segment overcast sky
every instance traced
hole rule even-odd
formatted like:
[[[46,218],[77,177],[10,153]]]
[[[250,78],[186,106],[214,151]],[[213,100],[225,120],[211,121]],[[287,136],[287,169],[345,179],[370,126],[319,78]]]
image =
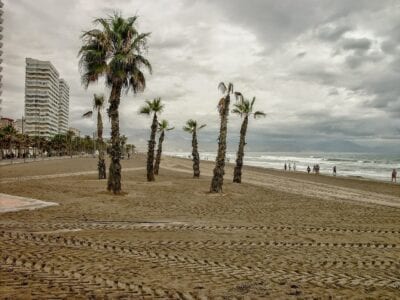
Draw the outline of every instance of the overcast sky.
[[[399,148],[400,124],[400,1],[342,0],[331,1],[317,0],[269,0],[158,0],[4,0],[3,93],[3,115],[18,118],[23,114],[24,98],[25,57],[50,60],[70,86],[70,126],[79,128],[87,135],[94,130],[94,120],[81,119],[81,115],[90,108],[93,92],[99,92],[109,96],[109,91],[100,84],[86,90],[81,86],[77,54],[81,44],[80,37],[83,30],[92,29],[94,17],[104,17],[118,9],[126,17],[139,14],[139,31],[151,33],[148,56],[154,70],[153,74],[147,76],[147,90],[142,94],[124,96],[121,102],[121,133],[127,135],[132,143],[145,147],[151,120],[136,113],[144,100],[161,96],[166,106],[162,118],[167,118],[176,129],[166,146],[171,150],[190,148],[189,137],[180,130],[187,119],[192,118],[207,124],[201,137],[205,143],[215,143],[219,122],[216,107],[220,95],[216,87],[220,81],[230,82],[248,98],[255,96],[257,109],[268,113],[265,119],[251,120],[249,127],[249,149],[274,141],[348,140],[364,145],[389,145]],[[229,121],[230,145],[236,147],[240,121],[239,117],[231,116]]]

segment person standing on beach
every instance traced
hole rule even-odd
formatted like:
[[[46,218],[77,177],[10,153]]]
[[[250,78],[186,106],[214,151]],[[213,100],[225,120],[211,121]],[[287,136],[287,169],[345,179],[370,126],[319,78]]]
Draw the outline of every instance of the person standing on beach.
[[[395,183],[397,182],[397,170],[395,169],[393,169],[392,174],[392,180],[391,181]]]
[[[290,161],[288,165],[289,171],[290,173],[291,170],[291,165]]]
[[[307,173],[310,174],[311,169],[309,165],[307,168]]]
[[[293,163],[293,170],[295,173],[296,169],[296,163]]]
[[[287,171],[287,165],[285,161],[284,167],[284,171]]]
[[[337,171],[336,173],[337,169],[336,171],[336,166],[334,166],[333,169],[333,176],[336,176]]]

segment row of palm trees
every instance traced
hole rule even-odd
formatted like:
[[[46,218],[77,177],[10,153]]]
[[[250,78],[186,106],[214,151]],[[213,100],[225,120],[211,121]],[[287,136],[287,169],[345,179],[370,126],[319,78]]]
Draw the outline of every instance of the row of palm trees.
[[[121,93],[132,91],[134,95],[145,90],[146,84],[144,69],[152,74],[152,66],[145,56],[148,48],[147,44],[150,33],[140,33],[136,28],[137,16],[125,19],[118,12],[107,18],[94,19],[95,28],[85,32],[81,37],[83,44],[79,52],[82,84],[86,87],[104,77],[106,86],[110,88],[109,103],[107,112],[111,122],[111,149],[110,154],[111,160],[107,185],[107,189],[116,194],[121,193],[121,141],[119,123],[119,109]],[[262,111],[253,112],[255,97],[251,101],[244,98],[241,93],[234,91],[233,84],[220,83],[218,87],[223,95],[218,104],[218,109],[220,117],[220,126],[218,142],[218,153],[209,192],[218,193],[222,192],[224,173],[226,150],[227,128],[231,96],[235,95],[236,101],[232,112],[240,115],[243,119],[239,146],[234,174],[234,182],[240,183],[243,163],[245,140],[250,115],[255,117],[266,116]],[[151,125],[150,138],[148,142],[147,165],[147,181],[154,181],[159,171],[163,143],[166,131],[171,130],[166,120],[158,122],[158,116],[163,111],[164,106],[161,102],[161,98],[157,98],[151,101],[147,101],[138,113],[153,117]],[[183,130],[192,134],[192,149],[194,177],[198,178],[200,173],[197,137],[197,131],[203,128],[205,124],[199,126],[195,120],[189,119]],[[98,111],[98,139],[101,140],[102,127],[100,110],[104,104],[104,97],[100,103],[95,95],[93,108]],[[105,173],[100,175],[100,167],[105,170],[104,157],[99,155],[99,178],[105,178]],[[157,129],[160,134],[156,158],[155,155],[156,137]],[[94,113],[87,112],[87,116]]]
[[[38,156],[42,156],[46,153],[47,156],[52,156],[73,155],[81,152],[90,153],[94,150],[95,144],[92,138],[88,136],[82,138],[73,136],[73,132],[69,132],[66,134],[57,134],[51,138],[47,138],[40,136],[30,136],[26,134],[18,133],[12,125],[10,125],[0,129],[0,158],[21,158],[31,156],[35,157]]]

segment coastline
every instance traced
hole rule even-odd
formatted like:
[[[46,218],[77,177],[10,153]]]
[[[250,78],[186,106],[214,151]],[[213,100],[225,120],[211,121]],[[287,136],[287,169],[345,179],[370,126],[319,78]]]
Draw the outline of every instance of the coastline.
[[[315,175],[300,171],[287,171],[270,168],[255,166],[245,166],[243,168],[243,178],[246,178],[246,171],[254,171],[287,178],[291,178],[295,180],[299,179],[317,183],[336,185],[341,187],[352,188],[373,192],[386,194],[400,197],[400,181],[396,184],[387,181],[373,180],[375,179],[344,176],[332,176],[324,174]],[[226,164],[226,173],[227,175],[225,180],[230,180],[235,164],[231,162]],[[201,160],[200,168],[204,165],[208,166],[209,168],[214,166],[214,161],[208,160]],[[187,164],[193,160],[187,158],[172,156],[167,156],[170,158],[185,161]]]
[[[338,177],[345,177],[366,179],[370,179],[385,182],[390,182],[393,168],[400,169],[400,155],[387,155],[367,153],[289,153],[251,152],[245,154],[244,159],[244,165],[259,167],[276,170],[283,170],[284,164],[296,164],[297,171],[306,173],[307,166],[320,165],[320,174],[328,175],[333,175],[333,168],[336,167]],[[215,153],[209,152],[204,152],[200,154],[200,159],[207,161],[211,157],[211,161],[215,160]],[[191,153],[183,152],[167,152],[168,155],[187,158]],[[232,152],[226,153],[227,161],[235,162],[236,154]]]

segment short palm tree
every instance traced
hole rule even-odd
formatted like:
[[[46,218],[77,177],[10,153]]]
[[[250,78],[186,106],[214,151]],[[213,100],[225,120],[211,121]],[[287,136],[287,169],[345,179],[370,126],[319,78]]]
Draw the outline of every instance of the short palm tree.
[[[153,118],[151,127],[151,131],[150,138],[148,142],[147,168],[147,181],[155,181],[154,172],[154,156],[155,144],[156,144],[155,140],[157,128],[158,123],[157,114],[160,114],[163,110],[164,106],[161,102],[161,98],[156,98],[151,101],[149,100],[144,101],[146,104],[140,109],[139,113],[142,114],[149,115],[153,114]]]
[[[83,44],[79,52],[82,84],[87,88],[89,84],[97,82],[101,76],[106,78],[105,82],[107,87],[111,88],[109,100],[108,116],[111,120],[111,141],[112,145],[110,153],[111,159],[107,188],[110,191],[116,194],[121,192],[121,170],[120,159],[121,155],[119,125],[119,108],[121,92],[132,90],[134,94],[144,90],[146,85],[143,69],[147,69],[151,74],[151,65],[148,60],[144,57],[147,47],[147,39],[150,33],[139,33],[136,28],[137,16],[125,19],[120,14],[116,13],[108,18],[99,18],[94,21],[94,25],[100,25],[100,29],[95,28],[82,34],[82,40]]]
[[[192,149],[193,169],[193,177],[195,178],[199,178],[200,176],[200,159],[198,151],[198,149],[197,132],[206,126],[206,124],[201,124],[203,125],[198,126],[197,121],[193,120],[194,119],[189,119],[186,123],[186,124],[183,128],[183,130],[187,132],[192,134]]]
[[[234,172],[233,182],[237,183],[241,183],[241,179],[243,163],[244,152],[244,148],[246,144],[245,140],[248,126],[249,116],[253,115],[255,119],[259,117],[264,117],[267,115],[261,111],[257,111],[253,112],[253,109],[256,98],[254,96],[252,100],[245,99],[240,95],[241,100],[238,103],[234,104],[234,109],[231,111],[243,118],[243,120],[240,131],[240,138],[239,147],[237,153],[236,164]]]
[[[233,83],[226,85],[222,81],[218,86],[219,89],[224,95],[220,100],[218,104],[218,108],[220,116],[220,128],[218,142],[218,150],[216,159],[216,163],[215,167],[213,171],[213,177],[211,182],[210,193],[218,193],[222,192],[223,180],[225,163],[226,149],[227,126],[229,111],[230,99],[230,95],[233,94]]]
[[[103,130],[102,111],[104,107],[105,100],[104,95],[100,95],[94,94],[93,101],[93,109],[83,114],[83,117],[89,118],[93,115],[94,111],[97,111],[97,133],[99,153],[98,162],[98,179],[106,179],[106,175],[105,152],[105,147],[103,139]]]
[[[174,129],[174,127],[169,127],[169,124],[167,120],[162,120],[162,121],[158,123],[158,132],[160,133],[158,145],[157,152],[155,160],[154,169],[154,174],[157,175],[159,174],[159,168],[161,160],[162,150],[162,145],[165,137],[165,133],[166,131],[170,131]]]

